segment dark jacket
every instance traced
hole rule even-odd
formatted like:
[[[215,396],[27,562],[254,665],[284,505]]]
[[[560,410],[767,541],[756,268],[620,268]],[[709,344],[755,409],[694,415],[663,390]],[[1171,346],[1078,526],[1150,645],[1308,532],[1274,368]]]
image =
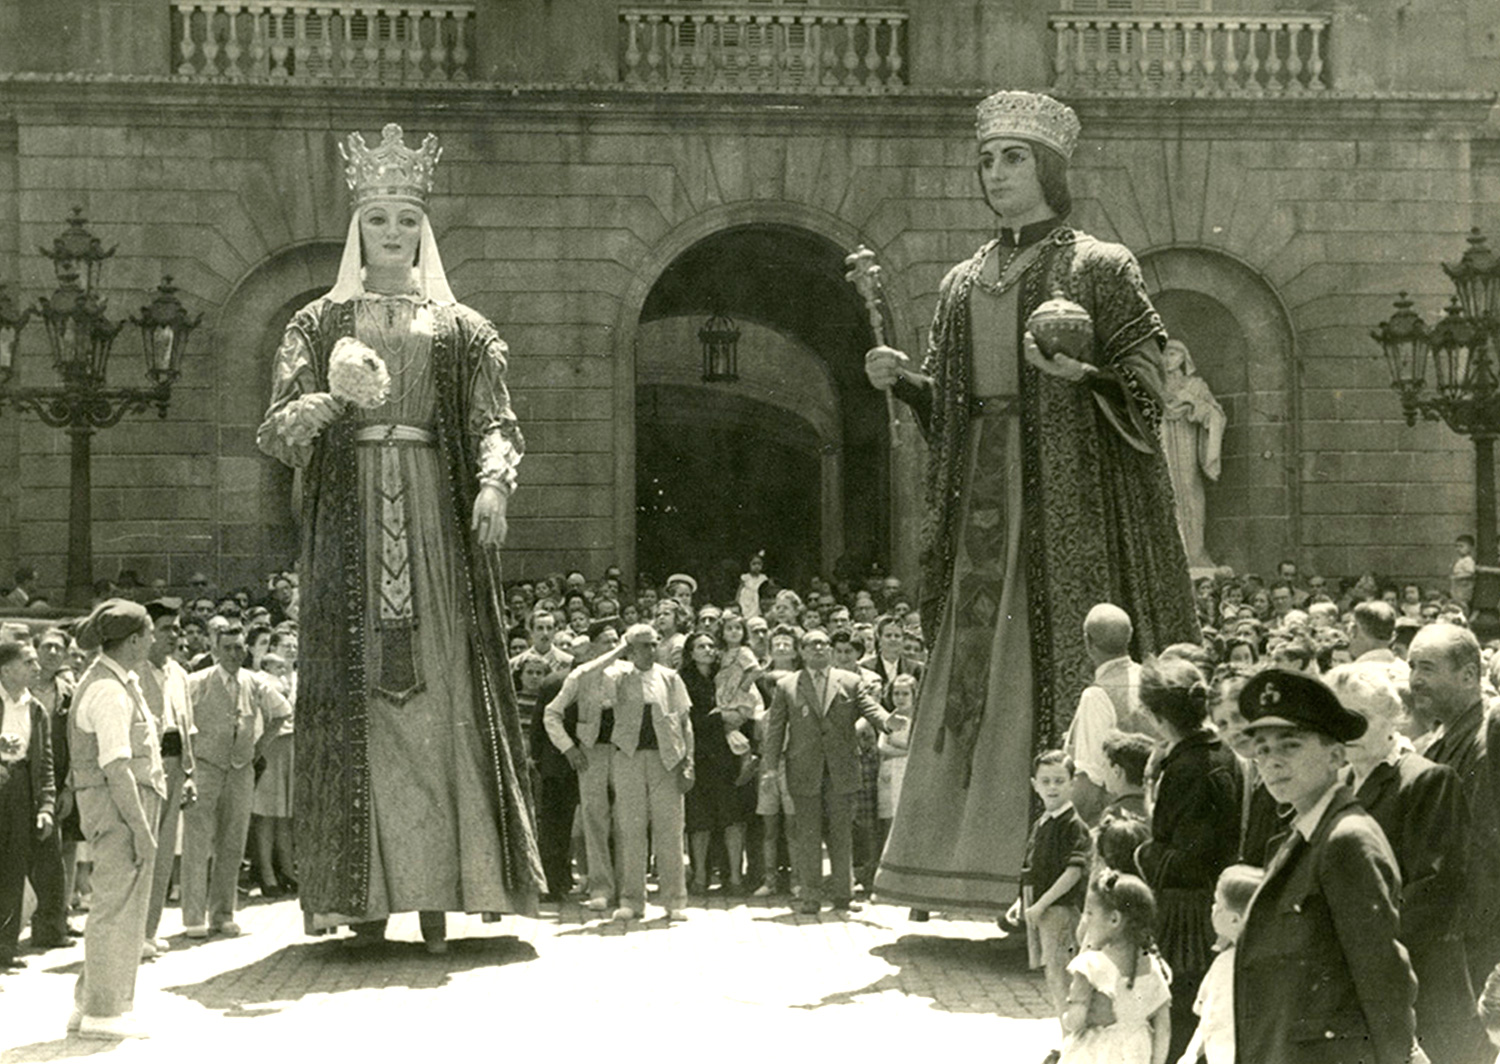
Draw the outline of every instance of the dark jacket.
[[[1204,730],[1182,738],[1160,763],[1152,825],[1152,839],[1138,848],[1136,860],[1142,875],[1154,890],[1165,888],[1213,888],[1222,869],[1235,860],[1238,847],[1240,797],[1243,788],[1236,756],[1216,737]]]
[[[33,816],[43,813],[55,818],[56,798],[57,793],[52,754],[51,722],[44,706],[34,698],[30,698],[29,703],[31,722],[31,736],[28,747],[26,767],[30,777],[33,811]],[[5,783],[14,767],[0,763],[0,786]]]
[[[1416,984],[1405,948],[1398,942],[1400,877],[1395,856],[1374,818],[1363,810],[1348,787],[1341,785],[1309,841],[1293,830],[1285,847],[1270,860],[1266,879],[1252,901],[1235,951],[1234,990],[1236,1060],[1273,1064],[1406,1064],[1413,1048]]]

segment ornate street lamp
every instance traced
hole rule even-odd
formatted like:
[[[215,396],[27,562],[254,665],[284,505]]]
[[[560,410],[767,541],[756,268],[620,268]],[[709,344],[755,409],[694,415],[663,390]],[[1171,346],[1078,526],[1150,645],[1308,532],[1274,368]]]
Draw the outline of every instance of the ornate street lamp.
[[[91,438],[95,431],[114,426],[128,413],[140,413],[153,406],[164,419],[187,339],[202,317],[189,318],[167,277],[158,290],[156,299],[131,320],[142,328],[148,387],[108,388],[107,367],[113,343],[126,322],[109,321],[104,300],[97,294],[104,262],[114,254],[86,229],[81,207],[75,208],[66,229],[42,255],[52,260],[59,284],[56,291],[19,315],[7,293],[0,289],[0,411],[8,404],[19,411],[35,413],[46,425],[67,429],[71,442],[68,559],[66,602],[71,606],[88,606],[92,595]],[[43,321],[55,371],[61,379],[60,386],[10,387],[18,375],[19,339],[22,328],[33,313]]]
[[[702,348],[702,380],[706,383],[734,383],[738,381],[737,366],[737,347],[741,332],[727,315],[715,312],[697,332]]]
[[[1494,441],[1500,434],[1500,382],[1492,355],[1500,346],[1500,258],[1488,249],[1485,238],[1475,228],[1468,239],[1469,246],[1458,263],[1442,265],[1457,290],[1442,319],[1429,328],[1414,311],[1404,291],[1396,301],[1396,312],[1370,334],[1382,347],[1408,426],[1418,419],[1443,421],[1454,431],[1472,438],[1475,447],[1476,551],[1480,565],[1495,564],[1496,508]],[[1429,358],[1434,380],[1430,390],[1426,378]]]

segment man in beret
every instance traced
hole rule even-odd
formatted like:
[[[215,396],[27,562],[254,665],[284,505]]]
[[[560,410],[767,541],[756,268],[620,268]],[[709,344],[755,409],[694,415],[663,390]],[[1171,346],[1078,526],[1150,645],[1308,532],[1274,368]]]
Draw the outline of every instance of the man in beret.
[[[1275,800],[1294,809],[1292,828],[1268,864],[1265,879],[1247,911],[1235,955],[1234,996],[1236,1059],[1283,1064],[1395,1064],[1424,1059],[1414,1041],[1416,984],[1405,948],[1398,942],[1400,882],[1397,862],[1381,829],[1341,780],[1345,744],[1362,736],[1368,724],[1362,716],[1342,707],[1333,691],[1316,678],[1288,670],[1268,669],[1251,678],[1238,699],[1261,778]]]
[[[70,718],[71,773],[78,809],[93,861],[93,901],[85,931],[85,962],[75,990],[75,1007],[67,1026],[85,1037],[106,1039],[144,1036],[145,1032],[129,1018],[145,929],[156,849],[156,827],[166,787],[157,732],[135,672],[144,665],[153,640],[151,619],[143,606],[119,598],[100,602],[79,629],[76,640],[84,651],[99,647],[100,653],[79,679]]]

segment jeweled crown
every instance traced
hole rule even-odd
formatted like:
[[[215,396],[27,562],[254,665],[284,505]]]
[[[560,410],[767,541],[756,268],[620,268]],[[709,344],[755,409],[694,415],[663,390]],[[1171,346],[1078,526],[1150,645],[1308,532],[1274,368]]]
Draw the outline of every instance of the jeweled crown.
[[[394,199],[409,201],[425,209],[434,183],[435,168],[442,151],[434,134],[429,133],[418,150],[406,148],[402,127],[390,122],[383,128],[380,146],[370,149],[359,131],[353,132],[347,137],[347,147],[340,143],[339,150],[346,163],[345,176],[356,207],[375,200]]]
[[[1006,137],[1035,141],[1056,150],[1066,159],[1071,157],[1079,136],[1081,125],[1073,109],[1049,96],[1023,91],[1000,91],[982,100],[976,107],[976,135],[980,144],[997,137]]]

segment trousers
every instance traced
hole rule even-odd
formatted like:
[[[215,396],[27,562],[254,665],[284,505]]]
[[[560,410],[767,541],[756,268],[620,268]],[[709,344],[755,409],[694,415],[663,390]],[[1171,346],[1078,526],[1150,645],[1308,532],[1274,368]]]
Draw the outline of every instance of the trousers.
[[[822,794],[802,794],[793,792],[792,799],[798,814],[793,818],[792,849],[793,872],[802,888],[801,898],[805,901],[822,901],[822,846],[826,836],[832,874],[829,886],[832,901],[839,903],[851,901],[853,894],[852,856],[852,836],[855,794],[840,794],[833,792],[825,769]]]
[[[611,901],[615,898],[616,880],[613,856],[611,850],[611,804],[609,791],[612,772],[613,748],[605,744],[585,750],[588,757],[587,767],[578,777],[580,809],[588,866],[587,889],[590,898]]]
[[[548,892],[560,896],[572,890],[572,825],[579,798],[578,779],[569,770],[565,775],[541,777],[538,802],[538,843]]]
[[[183,927],[191,929],[226,923],[234,918],[239,870],[244,853],[253,803],[254,773],[253,765],[227,769],[199,761],[195,775],[199,798],[183,813],[182,896]]]
[[[163,803],[157,825],[158,847],[154,869],[147,923],[146,937],[151,940],[156,938],[169,887],[176,855],[176,845],[182,819],[182,795],[186,780],[181,757],[162,757],[167,786],[167,797]]]
[[[131,830],[119,811],[108,787],[91,787],[77,792],[78,808],[92,859],[92,903],[85,929],[83,970],[75,987],[75,1005],[88,1017],[108,1017],[121,1015],[132,1010],[155,855],[154,845],[142,855],[139,865]],[[161,798],[153,789],[136,787],[148,823],[154,823],[160,809]]]
[[[33,838],[28,876],[37,897],[37,906],[31,918],[31,940],[33,945],[59,945],[67,943],[67,918],[68,904],[66,874],[62,849],[62,827],[54,826],[52,832],[44,839]]]
[[[669,909],[681,908],[687,900],[684,861],[684,803],[673,773],[666,769],[657,750],[642,750],[631,754],[615,749],[612,765],[615,799],[616,840],[621,852],[619,903],[641,914],[645,907],[648,835],[655,860],[661,903]]]
[[[31,857],[35,823],[29,762],[19,761],[8,765],[8,776],[0,786],[0,961],[7,961],[14,957],[20,932],[24,889]]]

